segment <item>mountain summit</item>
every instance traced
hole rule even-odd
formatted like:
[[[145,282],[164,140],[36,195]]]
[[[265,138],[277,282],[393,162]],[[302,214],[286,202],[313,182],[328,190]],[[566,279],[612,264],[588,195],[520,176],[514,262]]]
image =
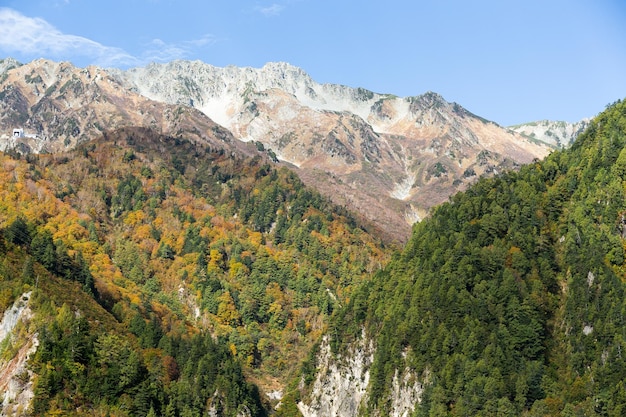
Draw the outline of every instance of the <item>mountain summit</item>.
[[[574,123],[562,121],[556,121],[544,120],[511,126],[508,128],[530,139],[540,141],[548,144],[556,148],[565,148],[571,145],[574,141],[589,125],[591,119],[584,119]]]

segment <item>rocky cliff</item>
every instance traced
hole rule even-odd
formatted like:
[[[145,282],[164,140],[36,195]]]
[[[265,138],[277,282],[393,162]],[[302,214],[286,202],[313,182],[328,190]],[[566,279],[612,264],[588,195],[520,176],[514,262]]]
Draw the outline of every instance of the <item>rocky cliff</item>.
[[[374,360],[375,347],[373,341],[363,333],[359,339],[353,343],[339,354],[332,354],[329,342],[328,335],[323,338],[317,358],[316,379],[306,391],[305,399],[298,404],[298,408],[304,417],[352,417],[363,414],[368,408],[368,387],[370,379],[370,368]],[[407,417],[412,413],[416,405],[420,402],[423,391],[423,382],[407,367],[402,371],[396,370],[392,380],[392,384],[388,398],[389,406],[384,415],[391,417]],[[380,410],[375,409],[374,415],[381,416]],[[305,389],[301,384],[300,389]]]
[[[27,361],[30,355],[36,351],[39,341],[36,333],[31,335],[25,340],[19,340],[14,330],[19,323],[24,328],[32,317],[32,312],[29,306],[31,291],[20,296],[11,308],[4,312],[0,324],[0,351],[3,357],[0,361],[0,416],[24,415],[33,397],[33,372],[27,368]],[[10,350],[14,353],[9,355],[5,353]]]

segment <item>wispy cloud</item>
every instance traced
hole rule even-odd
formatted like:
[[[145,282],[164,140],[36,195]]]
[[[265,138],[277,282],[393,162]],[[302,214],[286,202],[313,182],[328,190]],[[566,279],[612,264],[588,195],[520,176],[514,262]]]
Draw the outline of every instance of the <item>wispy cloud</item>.
[[[217,42],[217,39],[212,35],[208,34],[198,39],[185,41],[174,43],[169,43],[157,38],[152,40],[146,47],[139,60],[144,64],[150,62],[167,62],[172,60],[188,58],[198,48],[213,44]]]
[[[280,14],[285,8],[285,6],[281,4],[275,3],[272,4],[268,6],[256,6],[255,10],[268,17],[272,16],[276,16]]]
[[[177,43],[168,43],[160,39],[155,39],[146,45],[146,49],[137,56],[129,53],[122,48],[107,46],[84,37],[63,33],[43,19],[28,17],[12,9],[6,8],[0,8],[0,53],[10,55],[17,54],[21,56],[34,58],[43,57],[54,59],[69,60],[79,58],[94,64],[107,67],[121,67],[143,65],[153,61],[162,62],[189,57],[195,49],[209,45],[216,42],[216,38],[211,35],[206,35],[201,38]]]
[[[153,39],[148,45],[147,49],[142,53],[142,61],[150,61],[163,62],[181,58],[187,56],[187,51],[178,45],[174,44],[169,44],[159,39]]]
[[[210,34],[205,34],[204,36],[198,39],[183,42],[183,45],[186,45],[190,47],[201,47],[213,44],[217,42],[218,41],[216,37],[214,35]]]
[[[106,66],[131,65],[136,62],[136,58],[119,48],[106,46],[94,41],[80,36],[64,34],[43,19],[27,17],[14,10],[6,8],[0,8],[0,50],[10,54],[16,53],[36,57],[43,56],[58,59],[65,59],[76,56],[90,59],[96,64]]]
[[[296,4],[307,1],[308,0],[279,0],[275,2],[268,5],[262,5],[259,3],[253,8],[254,12],[259,13],[266,17],[272,17],[277,16],[283,13],[287,9]]]

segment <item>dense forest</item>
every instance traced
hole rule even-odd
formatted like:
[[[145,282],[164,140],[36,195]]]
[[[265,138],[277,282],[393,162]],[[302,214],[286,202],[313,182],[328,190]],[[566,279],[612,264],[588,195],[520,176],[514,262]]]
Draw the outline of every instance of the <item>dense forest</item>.
[[[353,216],[304,186],[295,174],[260,157],[242,158],[185,139],[160,136],[146,129],[122,129],[62,155],[0,155],[0,311],[4,311],[21,295],[32,290],[31,304],[36,317],[0,346],[1,357],[10,359],[29,335],[38,334],[39,346],[29,365],[35,377],[32,414],[144,416],[149,415],[179,416],[222,415],[265,415],[271,405],[262,403],[258,387],[266,391],[280,389],[298,374],[299,364],[322,333],[333,311],[348,301],[353,287],[387,262],[391,251],[369,232]]]
[[[330,330],[334,352],[340,352],[363,331],[376,342],[376,350],[369,387],[368,410],[376,409],[384,416],[388,410],[388,392],[395,370],[407,367],[425,383],[425,391],[415,416],[593,416],[626,416],[626,265],[624,255],[626,232],[626,102],[618,102],[606,108],[568,150],[555,152],[544,160],[493,178],[484,178],[466,192],[460,193],[436,209],[428,219],[415,225],[410,242],[389,264],[354,292],[349,304],[336,315]]]
[[[3,257],[1,267],[3,304],[26,289],[32,295],[29,301],[35,314],[24,323],[20,323],[16,336],[6,339],[1,347],[2,359],[6,360],[19,353],[32,337],[38,339],[39,346],[29,361],[28,370],[17,376],[25,385],[32,371],[36,376],[33,390],[34,396],[31,409],[12,407],[5,411],[10,415],[107,415],[114,416],[135,415],[200,416],[210,409],[228,417],[243,412],[251,416],[265,416],[265,411],[257,388],[245,380],[241,366],[224,343],[216,342],[208,332],[198,333],[186,338],[164,334],[159,326],[136,319],[134,328],[128,329],[98,304],[80,280],[81,275],[90,275],[72,260],[64,265],[73,272],[62,278],[40,263],[21,239],[28,236],[15,227],[10,227],[0,241]],[[142,340],[132,335],[136,328],[150,328],[141,332]]]
[[[385,246],[360,220],[303,185],[295,174],[259,156],[247,159],[180,138],[162,136],[145,129],[121,129],[64,154],[39,155],[0,154],[0,312],[27,299],[33,314],[0,344],[0,362],[10,360],[36,338],[39,345],[24,374],[16,376],[25,383],[32,379],[34,397],[29,410],[11,410],[34,415],[167,416],[230,416],[299,415],[295,405],[314,378],[316,341],[328,333],[333,354],[344,353],[364,333],[376,346],[363,414],[386,415],[391,411],[389,393],[396,370],[407,369],[424,383],[424,391],[414,416],[621,416],[626,414],[626,256],[626,102],[609,105],[570,148],[512,172],[485,179],[436,208],[429,218],[414,226],[412,238],[401,252]],[[275,410],[263,393],[284,389],[282,407]]]

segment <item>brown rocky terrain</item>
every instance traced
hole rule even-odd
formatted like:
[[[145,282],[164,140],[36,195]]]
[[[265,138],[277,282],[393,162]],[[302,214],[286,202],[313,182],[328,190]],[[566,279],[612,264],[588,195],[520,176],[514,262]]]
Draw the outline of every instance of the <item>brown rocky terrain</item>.
[[[113,79],[105,70],[97,67],[78,68],[66,62],[57,62],[41,59],[9,70],[0,75],[0,149],[16,147],[23,152],[58,152],[103,135],[103,133],[123,127],[145,127],[160,133],[176,137],[183,136],[192,140],[206,142],[220,148],[232,148],[246,153],[250,147],[240,145],[228,130],[221,127],[197,110],[188,106],[172,105],[151,100],[126,88]],[[23,137],[14,137],[13,129],[23,129]]]

